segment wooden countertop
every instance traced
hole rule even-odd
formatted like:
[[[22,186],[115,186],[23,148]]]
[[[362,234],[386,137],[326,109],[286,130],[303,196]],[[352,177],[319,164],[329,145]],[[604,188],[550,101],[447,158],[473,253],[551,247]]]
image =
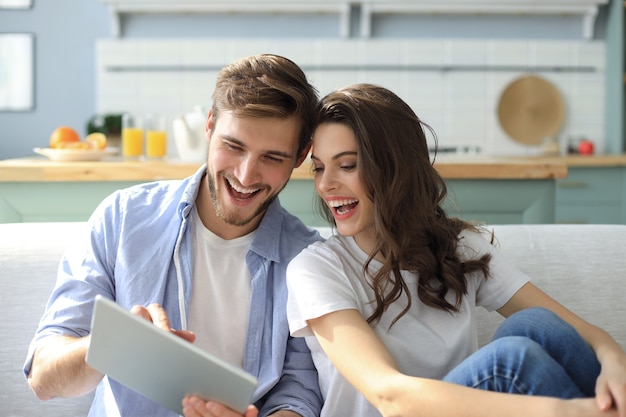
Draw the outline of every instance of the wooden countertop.
[[[560,161],[565,163],[569,167],[613,167],[626,166],[626,154],[620,154],[618,155],[572,155],[549,157],[532,157],[528,159],[547,163],[551,163]]]
[[[177,179],[184,178],[194,173],[201,164],[176,161],[124,161],[120,159],[112,158],[100,161],[76,162],[55,162],[39,157],[0,160],[0,182],[51,182],[74,181],[149,181],[161,179]],[[563,178],[567,177],[567,163],[559,158],[533,158],[470,156],[438,156],[435,163],[436,168],[445,179],[540,179]],[[312,179],[310,162],[306,161],[302,166],[294,171],[291,179]]]

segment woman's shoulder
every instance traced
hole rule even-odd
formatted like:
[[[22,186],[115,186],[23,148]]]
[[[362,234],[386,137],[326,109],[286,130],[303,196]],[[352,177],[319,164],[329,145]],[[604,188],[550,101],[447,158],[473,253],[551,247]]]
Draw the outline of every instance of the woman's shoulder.
[[[336,255],[340,254],[344,252],[350,247],[350,243],[346,237],[339,235],[333,235],[324,240],[318,241],[311,244],[300,253],[308,253],[328,256],[331,255]]]
[[[462,258],[468,259],[483,255],[484,254],[493,252],[494,248],[492,241],[491,233],[486,229],[478,227],[479,228],[466,228],[461,231],[458,236],[458,242],[457,251]]]

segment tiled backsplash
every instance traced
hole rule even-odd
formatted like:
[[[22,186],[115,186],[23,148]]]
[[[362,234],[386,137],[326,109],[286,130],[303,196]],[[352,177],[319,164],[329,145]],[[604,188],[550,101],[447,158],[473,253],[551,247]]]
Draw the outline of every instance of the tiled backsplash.
[[[566,139],[572,136],[584,136],[594,140],[599,153],[604,150],[605,46],[603,42],[589,41],[396,40],[255,40],[228,39],[212,40],[185,39],[107,40],[97,41],[97,112],[111,112],[156,113],[174,117],[191,110],[195,104],[209,107],[216,74],[222,66],[240,57],[263,52],[277,53],[288,57],[301,65],[321,95],[341,86],[358,82],[370,82],[386,86],[405,99],[422,119],[434,128],[441,146],[479,146],[484,153],[494,155],[531,155],[539,152],[539,147],[522,145],[509,138],[500,126],[496,113],[499,97],[508,84],[523,75],[530,73],[544,77],[557,87],[565,103],[565,122],[558,136],[564,150]]]

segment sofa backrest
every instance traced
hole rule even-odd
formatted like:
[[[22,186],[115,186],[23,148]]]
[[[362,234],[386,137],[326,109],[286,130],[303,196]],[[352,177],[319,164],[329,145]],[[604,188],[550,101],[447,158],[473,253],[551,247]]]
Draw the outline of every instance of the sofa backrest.
[[[74,223],[28,223],[0,224],[0,294],[3,298],[0,304],[0,349],[0,417],[33,417],[37,416],[64,417],[86,416],[91,402],[92,395],[70,399],[55,399],[44,402],[36,398],[30,389],[22,371],[23,364],[26,357],[28,345],[33,336],[55,282],[59,260],[69,241],[86,224],[78,222]]]
[[[608,225],[565,224],[561,225],[499,225],[487,227],[493,230],[500,250],[509,260],[529,276],[534,284],[584,319],[606,330],[626,349],[626,252],[626,225]],[[502,320],[498,314],[489,314],[480,308],[479,315],[479,340],[483,343],[489,339],[498,323]]]
[[[626,350],[626,292],[623,288],[626,274],[626,258],[623,247],[626,242],[626,225],[500,225],[487,227],[494,230],[499,248],[507,258],[530,276],[535,284],[585,319],[607,330]],[[0,304],[0,371],[0,417],[27,417],[44,415],[50,417],[86,416],[92,395],[74,399],[56,399],[45,402],[38,400],[30,390],[21,371],[28,346],[54,284],[59,260],[68,243],[86,224],[85,223],[30,223],[0,224],[0,293],[3,299]],[[497,313],[488,313],[479,309],[479,338],[482,344],[488,340],[501,319]],[[331,229],[322,229],[327,236]]]

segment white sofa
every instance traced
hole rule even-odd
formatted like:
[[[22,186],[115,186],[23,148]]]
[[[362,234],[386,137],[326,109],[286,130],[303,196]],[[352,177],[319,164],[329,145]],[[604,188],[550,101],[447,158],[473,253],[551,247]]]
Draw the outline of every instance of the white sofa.
[[[488,227],[494,230],[500,248],[509,259],[530,275],[538,286],[586,319],[606,329],[626,348],[626,237],[626,225],[502,225]],[[36,416],[63,417],[86,416],[91,396],[75,399],[57,399],[47,402],[38,401],[29,389],[22,372],[22,366],[29,343],[54,283],[59,259],[68,242],[86,224],[82,223],[18,223],[14,224],[0,224],[0,293],[3,297],[0,307],[0,417],[27,417]],[[481,311],[479,331],[481,341],[486,341],[499,321],[498,314],[488,314]]]

